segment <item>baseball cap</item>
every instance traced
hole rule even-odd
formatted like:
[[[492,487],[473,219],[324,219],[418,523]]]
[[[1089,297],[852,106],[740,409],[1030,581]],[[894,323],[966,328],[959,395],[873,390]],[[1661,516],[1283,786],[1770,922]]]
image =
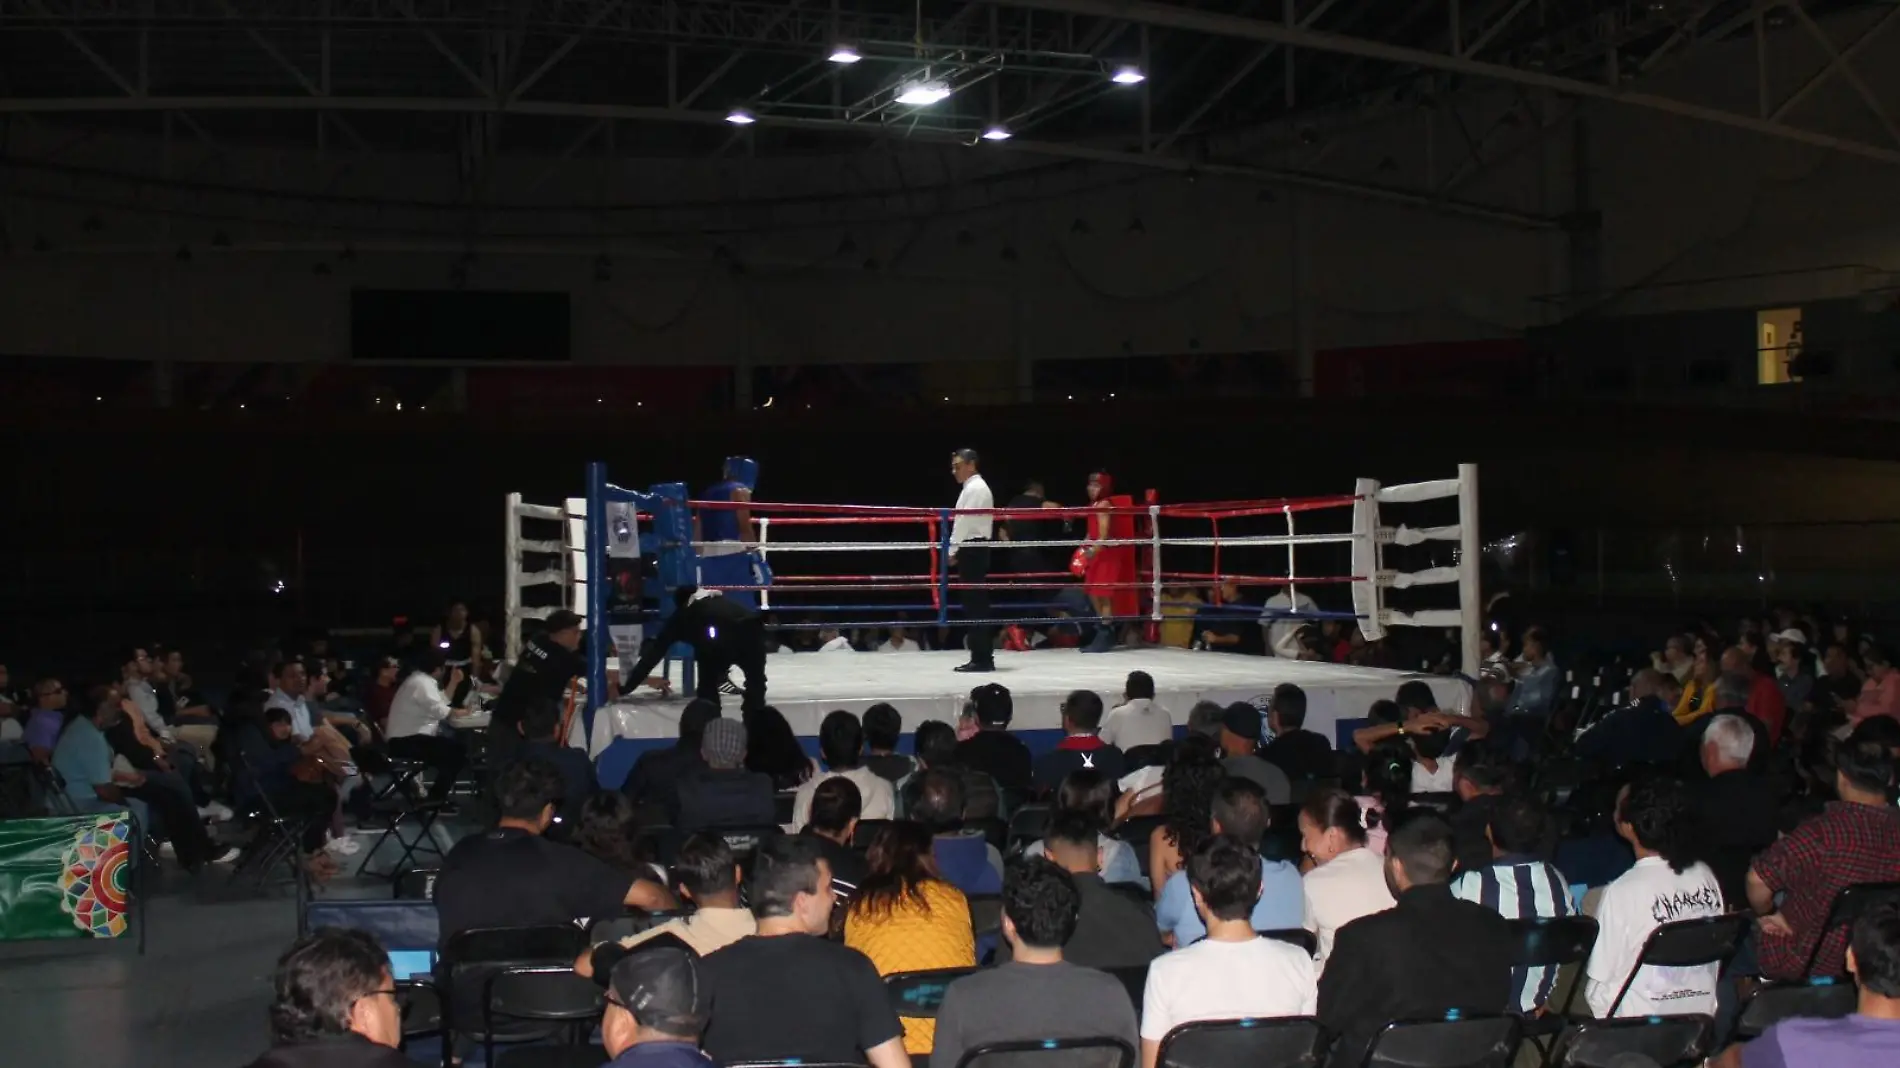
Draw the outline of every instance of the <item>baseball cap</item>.
[[[974,708],[978,721],[987,726],[1007,725],[1013,717],[1013,699],[1007,687],[996,683],[989,683],[972,688],[969,697],[970,703]]]
[[[1769,640],[1772,643],[1790,643],[1806,646],[1808,642],[1807,635],[1797,628],[1791,628],[1772,635]]]
[[[723,717],[709,721],[705,726],[701,741],[701,755],[711,767],[718,769],[732,769],[740,766],[744,761],[747,743],[747,731],[742,721]]]
[[[698,1036],[706,1021],[708,1005],[699,980],[695,958],[683,950],[664,945],[633,953],[614,966],[610,981],[611,1000],[629,1012],[639,1024],[671,1035]]]
[[[1262,716],[1258,708],[1248,702],[1235,702],[1227,706],[1223,712],[1222,723],[1223,728],[1244,739],[1259,742],[1262,732]]]

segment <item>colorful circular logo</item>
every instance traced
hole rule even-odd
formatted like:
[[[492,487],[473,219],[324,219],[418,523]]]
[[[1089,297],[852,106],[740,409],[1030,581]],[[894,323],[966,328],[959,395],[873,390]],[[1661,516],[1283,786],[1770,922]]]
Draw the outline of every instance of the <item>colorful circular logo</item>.
[[[93,826],[79,830],[64,855],[59,883],[62,910],[72,916],[74,925],[96,937],[118,937],[127,927],[127,907],[131,870],[130,820],[120,817],[101,817]]]

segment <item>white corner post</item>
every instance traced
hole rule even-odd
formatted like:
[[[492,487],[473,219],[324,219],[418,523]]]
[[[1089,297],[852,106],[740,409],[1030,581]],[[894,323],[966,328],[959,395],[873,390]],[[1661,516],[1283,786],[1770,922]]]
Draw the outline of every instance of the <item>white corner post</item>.
[[[1459,590],[1462,670],[1468,677],[1476,678],[1479,670],[1479,643],[1481,636],[1483,602],[1481,587],[1482,542],[1479,524],[1478,465],[1468,463],[1458,465],[1459,542],[1458,583]]]

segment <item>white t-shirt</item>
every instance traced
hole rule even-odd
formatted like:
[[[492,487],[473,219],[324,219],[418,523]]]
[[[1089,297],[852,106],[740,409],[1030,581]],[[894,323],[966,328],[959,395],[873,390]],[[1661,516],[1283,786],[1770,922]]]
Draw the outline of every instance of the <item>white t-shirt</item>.
[[[1394,907],[1395,901],[1385,881],[1384,858],[1364,847],[1348,850],[1303,875],[1305,906],[1304,926],[1318,937],[1317,961],[1321,969],[1330,953],[1337,929],[1356,919]]]
[[[910,653],[923,651],[921,645],[913,639],[906,639],[901,646],[888,639],[877,647],[877,651],[881,653]]]
[[[1434,772],[1421,762],[1415,760],[1412,765],[1410,789],[1412,793],[1451,793],[1455,788],[1454,780],[1455,762],[1451,757],[1441,757],[1436,761],[1437,767]]]
[[[1162,744],[1173,739],[1171,712],[1151,699],[1139,698],[1113,708],[1106,718],[1099,733],[1105,743],[1115,745],[1124,751],[1141,746]]]
[[[816,651],[820,652],[850,652],[854,651],[848,638],[841,635],[826,642]]]
[[[420,671],[414,671],[406,678],[391,699],[386,731],[388,738],[437,734],[440,723],[451,714],[451,706],[433,675]]]
[[[828,779],[836,777],[846,777],[858,787],[861,801],[860,819],[894,819],[894,795],[891,783],[867,767],[861,766],[846,771],[816,773],[796,790],[794,799],[793,826],[801,830],[809,821],[813,797],[819,784]]]
[[[1206,939],[1157,957],[1149,967],[1143,997],[1140,1037],[1157,1042],[1176,1026],[1201,1020],[1314,1015],[1317,1001],[1317,970],[1312,959],[1299,948],[1272,939],[1257,938],[1244,942],[1222,942]]]
[[[1275,619],[1263,615],[1262,622],[1265,632],[1267,655],[1296,659],[1299,650],[1293,640],[1305,621],[1294,619]],[[1297,600],[1282,589],[1264,601],[1263,609],[1305,612],[1318,612],[1317,603],[1309,596],[1303,593],[1298,594]]]
[[[1725,904],[1717,879],[1705,864],[1697,862],[1678,874],[1660,856],[1643,858],[1604,889],[1597,911],[1600,934],[1586,966],[1586,997],[1593,1016],[1605,1018],[1651,932],[1662,923],[1721,915]],[[1616,1010],[1619,1017],[1715,1013],[1719,964],[1680,968],[1642,966]]]

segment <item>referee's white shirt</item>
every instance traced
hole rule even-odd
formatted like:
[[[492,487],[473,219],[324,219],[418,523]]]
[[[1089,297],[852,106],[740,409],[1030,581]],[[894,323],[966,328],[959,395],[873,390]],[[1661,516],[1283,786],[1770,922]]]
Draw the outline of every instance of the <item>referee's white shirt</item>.
[[[954,517],[950,540],[952,544],[958,545],[971,540],[988,540],[992,538],[994,519],[990,514],[959,514]],[[993,496],[987,484],[980,475],[972,474],[962,485],[956,506],[959,511],[967,509],[989,509],[994,507]]]

